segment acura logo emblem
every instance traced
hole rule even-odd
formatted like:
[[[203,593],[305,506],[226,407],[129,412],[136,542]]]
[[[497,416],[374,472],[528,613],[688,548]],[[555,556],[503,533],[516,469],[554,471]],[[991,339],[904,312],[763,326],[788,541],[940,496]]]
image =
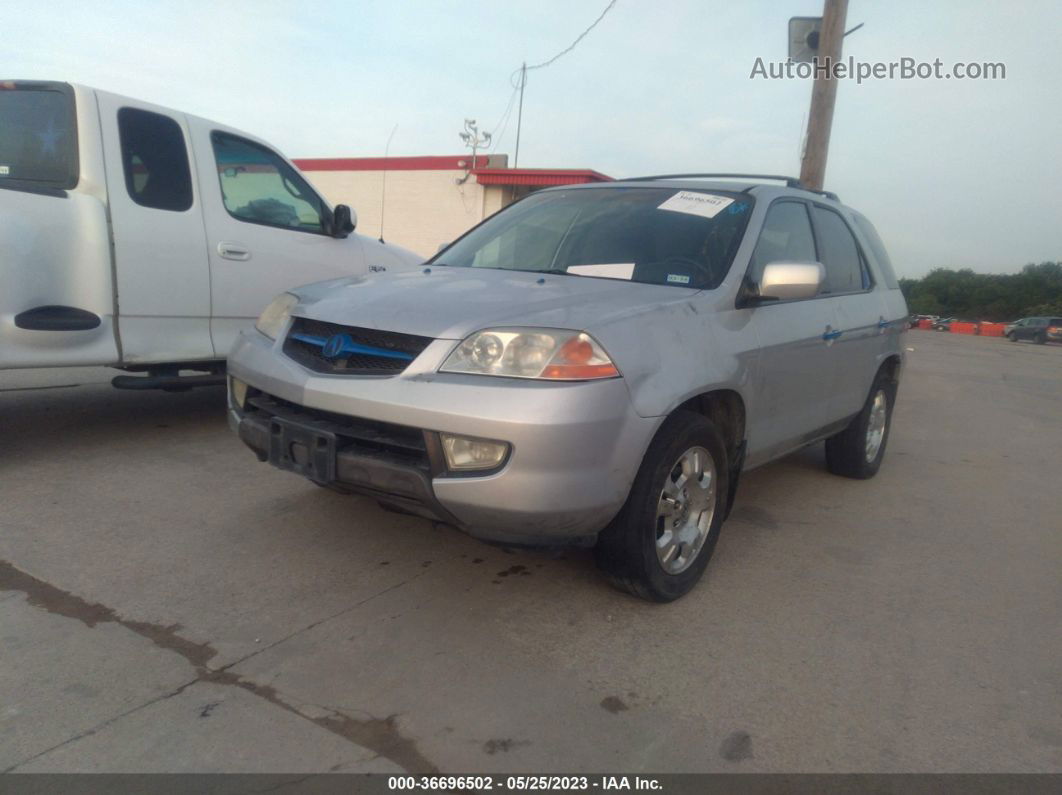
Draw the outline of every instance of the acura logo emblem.
[[[349,345],[353,344],[353,341],[349,335],[340,333],[342,334],[336,334],[328,338],[322,348],[322,355],[327,358],[335,358],[341,355]]]

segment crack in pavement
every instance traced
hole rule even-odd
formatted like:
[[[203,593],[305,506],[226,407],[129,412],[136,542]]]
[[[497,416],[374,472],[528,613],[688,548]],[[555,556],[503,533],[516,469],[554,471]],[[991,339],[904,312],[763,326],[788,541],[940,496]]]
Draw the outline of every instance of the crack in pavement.
[[[173,691],[151,700],[0,772],[6,773],[59,747],[95,733],[100,729],[138,710],[180,694],[190,687],[201,682],[238,687],[268,702],[395,763],[410,773],[430,775],[440,772],[419,750],[413,740],[402,735],[397,725],[397,715],[393,714],[385,718],[358,719],[338,711],[326,716],[310,717],[282,698],[276,688],[245,679],[229,669],[297,634],[297,632],[218,669],[210,669],[207,664],[218,652],[208,643],[195,643],[180,635],[181,624],[164,625],[127,619],[120,616],[112,608],[85,600],[18,569],[7,561],[0,560],[0,591],[17,591],[25,594],[28,603],[53,614],[80,621],[90,628],[103,623],[115,623],[149,640],[158,647],[179,654],[194,667],[196,676]],[[412,581],[415,577],[386,589],[334,615],[302,628],[299,632],[315,627],[374,598]]]

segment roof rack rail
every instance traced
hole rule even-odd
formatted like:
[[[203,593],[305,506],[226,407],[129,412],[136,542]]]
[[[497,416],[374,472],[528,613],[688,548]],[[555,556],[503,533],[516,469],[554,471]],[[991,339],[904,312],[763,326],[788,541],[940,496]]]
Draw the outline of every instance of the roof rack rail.
[[[798,178],[788,176],[734,173],[684,173],[680,174],[669,174],[627,178],[618,181],[645,181],[671,179],[704,178],[722,178],[726,179],[741,178],[747,178],[780,181],[786,182],[787,187],[806,189]]]

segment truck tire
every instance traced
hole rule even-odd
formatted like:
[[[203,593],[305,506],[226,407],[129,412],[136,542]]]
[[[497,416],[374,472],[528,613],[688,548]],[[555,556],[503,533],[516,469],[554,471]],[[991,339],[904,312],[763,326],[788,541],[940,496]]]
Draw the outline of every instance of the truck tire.
[[[667,419],[649,446],[624,507],[599,536],[595,552],[596,562],[614,586],[647,600],[661,602],[673,601],[690,591],[701,577],[713,552],[727,508],[730,475],[723,437],[713,423],[701,414],[680,410]]]
[[[879,370],[862,410],[843,431],[827,439],[825,445],[827,467],[832,474],[857,479],[866,479],[874,476],[880,467],[885,451],[891,426],[891,417],[897,392],[897,385],[884,370]]]

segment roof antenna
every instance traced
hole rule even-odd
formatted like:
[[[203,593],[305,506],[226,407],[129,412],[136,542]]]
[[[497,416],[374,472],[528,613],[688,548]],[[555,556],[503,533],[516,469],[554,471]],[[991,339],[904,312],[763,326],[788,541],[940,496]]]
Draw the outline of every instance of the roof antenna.
[[[385,200],[387,171],[385,162],[385,166],[382,177],[381,196],[381,214],[379,243],[385,243],[383,234],[384,228]],[[392,129],[385,146],[385,153],[384,157],[386,162],[389,153],[389,149],[393,138],[398,126],[397,122]]]

